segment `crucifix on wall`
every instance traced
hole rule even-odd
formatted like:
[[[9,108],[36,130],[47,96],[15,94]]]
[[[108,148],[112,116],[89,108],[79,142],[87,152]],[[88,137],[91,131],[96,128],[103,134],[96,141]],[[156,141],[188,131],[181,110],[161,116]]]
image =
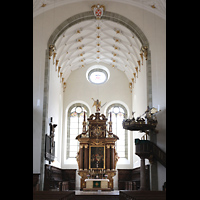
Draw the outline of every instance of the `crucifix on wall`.
[[[50,125],[50,133],[51,143],[51,147],[54,147],[55,143],[54,145],[54,139],[55,135],[54,131],[55,133],[55,129],[57,126],[57,124],[52,124],[53,118],[52,116],[50,119],[49,127]]]
[[[57,124],[53,124],[52,121],[53,123],[53,116],[52,118],[51,116],[49,125],[50,127],[50,133],[48,136],[46,133],[45,138],[45,159],[49,161],[49,164],[54,161],[55,153],[55,143],[54,139],[55,135],[55,129],[57,126]]]

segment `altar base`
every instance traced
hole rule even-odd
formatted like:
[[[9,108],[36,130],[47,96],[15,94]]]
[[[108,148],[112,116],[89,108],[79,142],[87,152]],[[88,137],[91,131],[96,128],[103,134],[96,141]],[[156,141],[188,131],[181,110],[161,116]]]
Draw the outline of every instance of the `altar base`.
[[[106,191],[111,191],[111,188],[83,188],[83,191],[99,191],[97,190]]]
[[[108,188],[108,185],[109,179],[85,179],[86,184],[86,188],[83,188],[83,191],[87,191],[91,190],[93,191],[98,190],[107,191],[111,191],[111,188]]]

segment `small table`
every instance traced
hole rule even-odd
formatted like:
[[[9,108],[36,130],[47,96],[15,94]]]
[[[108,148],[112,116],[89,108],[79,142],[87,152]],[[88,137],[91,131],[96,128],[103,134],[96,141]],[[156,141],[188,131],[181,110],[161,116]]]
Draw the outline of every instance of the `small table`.
[[[112,188],[108,188],[108,185],[109,179],[85,179],[86,184],[86,188],[83,188],[84,192],[86,190],[105,190],[110,191],[111,189]]]

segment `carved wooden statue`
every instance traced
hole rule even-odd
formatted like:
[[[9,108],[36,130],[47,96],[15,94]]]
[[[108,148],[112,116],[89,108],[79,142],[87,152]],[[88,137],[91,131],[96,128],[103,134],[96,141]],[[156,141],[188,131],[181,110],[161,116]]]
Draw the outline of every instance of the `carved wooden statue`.
[[[96,112],[99,112],[100,111],[101,103],[102,102],[97,99],[96,102],[92,97],[92,99],[94,102],[92,107],[95,106],[96,106]]]

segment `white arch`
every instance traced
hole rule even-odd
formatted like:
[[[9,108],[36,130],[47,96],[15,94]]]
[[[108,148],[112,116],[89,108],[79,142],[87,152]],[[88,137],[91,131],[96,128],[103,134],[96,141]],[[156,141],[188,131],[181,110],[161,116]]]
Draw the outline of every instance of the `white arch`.
[[[90,115],[91,111],[91,109],[89,105],[84,101],[80,100],[75,100],[77,101],[71,101],[73,102],[69,103],[65,110],[65,115],[67,113],[70,107],[74,104],[79,103],[83,104],[87,106],[89,110],[89,112],[88,117]]]
[[[124,101],[117,100],[113,100],[115,101],[112,101],[106,104],[104,110],[104,114],[106,117],[106,111],[110,105],[114,104],[118,104],[117,103],[122,105],[126,108],[127,112],[127,117],[128,119],[130,115],[130,111],[129,108],[126,103],[122,102]]]

